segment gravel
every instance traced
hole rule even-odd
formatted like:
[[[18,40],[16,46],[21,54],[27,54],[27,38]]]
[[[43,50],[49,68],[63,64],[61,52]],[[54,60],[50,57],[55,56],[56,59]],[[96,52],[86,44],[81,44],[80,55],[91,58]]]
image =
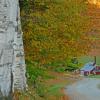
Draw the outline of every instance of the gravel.
[[[67,87],[66,86],[65,92],[68,96],[69,94],[70,99],[73,100],[100,100],[100,88],[99,90],[98,86],[100,83],[100,79],[90,78],[85,78],[81,80]]]

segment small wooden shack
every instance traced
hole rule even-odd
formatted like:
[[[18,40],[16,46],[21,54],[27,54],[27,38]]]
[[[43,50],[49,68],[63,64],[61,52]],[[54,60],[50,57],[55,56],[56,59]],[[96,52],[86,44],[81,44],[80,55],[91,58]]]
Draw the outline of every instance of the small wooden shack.
[[[80,69],[80,73],[81,75],[85,75],[86,76],[92,74],[90,73],[94,73],[95,75],[94,71],[96,67],[94,64],[95,63],[88,62],[90,63],[85,64],[83,68]]]
[[[95,64],[91,62],[88,63],[83,66],[84,67],[80,69],[80,74],[86,76],[91,75],[89,74],[96,75],[100,75],[100,66],[98,66]]]

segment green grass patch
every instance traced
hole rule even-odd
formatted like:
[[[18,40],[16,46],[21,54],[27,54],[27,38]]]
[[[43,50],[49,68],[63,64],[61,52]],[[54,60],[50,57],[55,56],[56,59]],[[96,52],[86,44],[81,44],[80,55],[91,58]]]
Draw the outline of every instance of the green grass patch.
[[[100,78],[100,75],[90,75],[88,76],[84,76],[87,78]]]
[[[48,90],[48,95],[60,96],[63,95],[60,91],[60,89],[64,87],[66,85],[62,84],[56,84],[51,86],[50,86]]]
[[[82,56],[84,57],[80,57],[78,60],[80,64],[81,62],[83,65],[89,62],[93,62],[94,61],[94,57],[92,56]],[[96,64],[99,65],[100,65],[100,56],[97,56],[96,59]]]

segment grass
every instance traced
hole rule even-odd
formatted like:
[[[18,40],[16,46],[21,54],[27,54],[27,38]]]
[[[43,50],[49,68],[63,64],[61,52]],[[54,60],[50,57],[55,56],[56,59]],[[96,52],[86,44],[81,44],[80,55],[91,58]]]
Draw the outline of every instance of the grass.
[[[92,56],[86,56],[79,58],[79,62],[83,64],[85,64],[89,62],[93,62],[94,61],[94,57]],[[97,58],[97,63],[96,61],[97,65],[100,65],[100,56],[95,57]]]
[[[85,76],[88,78],[100,78],[100,75],[88,75],[90,76]]]
[[[38,90],[34,88],[33,88],[32,84],[28,84],[28,90],[23,92],[18,92],[18,91],[14,93],[14,100],[70,100],[67,98],[69,97],[65,95],[63,90],[65,86],[66,86],[73,82],[70,78],[66,80],[67,75],[66,77],[64,74],[64,73],[51,72],[47,72],[50,74],[54,76],[55,77],[48,77],[46,78],[48,79],[44,80],[43,85],[45,85],[43,86],[39,86]],[[44,87],[45,86],[46,88],[44,90]],[[67,99],[62,99],[65,98]],[[40,84],[41,85],[42,83]],[[44,96],[41,96],[42,95]]]
[[[58,96],[62,96],[63,95],[60,91],[61,88],[64,88],[65,85],[63,84],[56,84],[52,85],[49,89],[48,94],[51,95]]]

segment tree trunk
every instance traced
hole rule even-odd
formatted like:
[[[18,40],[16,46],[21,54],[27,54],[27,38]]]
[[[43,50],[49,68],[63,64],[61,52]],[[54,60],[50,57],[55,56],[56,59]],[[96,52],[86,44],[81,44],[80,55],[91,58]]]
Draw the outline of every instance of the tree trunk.
[[[0,0],[0,90],[2,95],[4,96],[8,96],[10,93],[11,92],[15,92],[13,91],[17,89],[21,90],[25,89],[26,85],[25,70],[24,52],[23,46],[22,35],[20,19],[20,12],[18,0]]]

